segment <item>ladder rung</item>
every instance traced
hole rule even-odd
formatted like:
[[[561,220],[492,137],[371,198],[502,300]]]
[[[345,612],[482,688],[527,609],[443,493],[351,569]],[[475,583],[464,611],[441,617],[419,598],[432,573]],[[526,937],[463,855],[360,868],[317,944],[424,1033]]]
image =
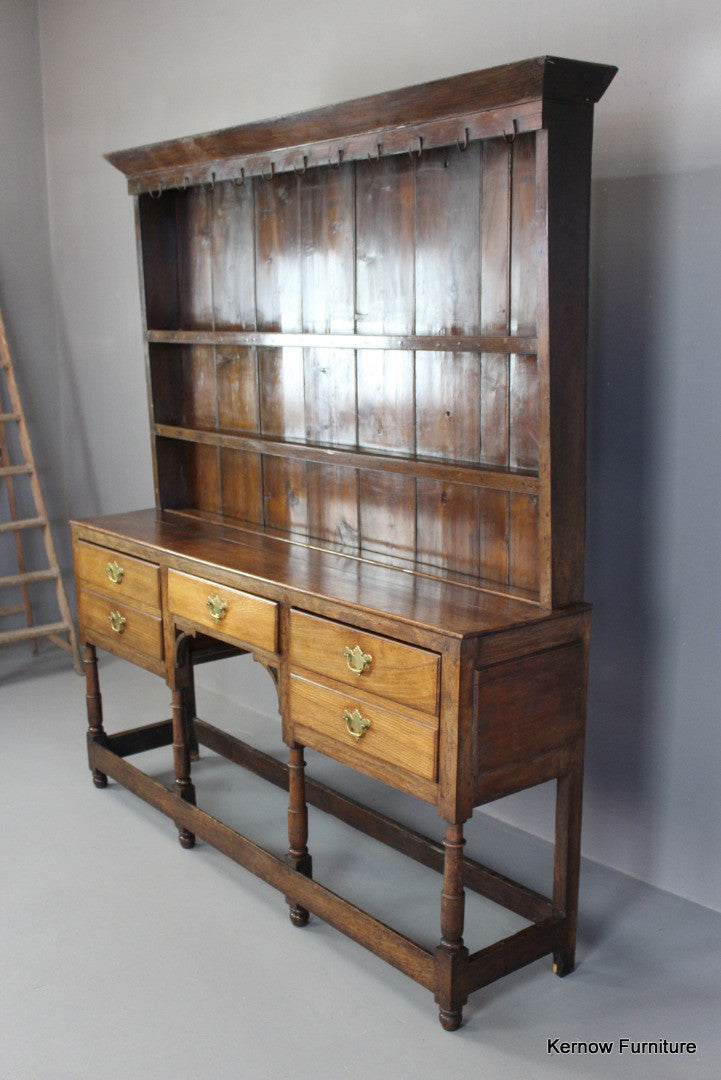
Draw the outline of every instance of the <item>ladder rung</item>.
[[[68,624],[64,622],[55,623],[33,626],[0,633],[0,645],[7,643],[52,635],[58,632],[70,632],[70,628]]]
[[[24,605],[20,604],[18,605],[7,606],[0,608],[0,617],[21,613],[25,611]]]
[[[5,576],[0,578],[0,588],[21,585],[30,582],[35,582],[54,579],[57,578],[59,571],[56,569],[48,569],[44,570],[34,571]]]
[[[73,647],[71,641],[63,638],[53,633],[48,635],[48,640],[59,647],[72,654],[73,652]]]
[[[0,413],[0,423],[12,421],[19,421],[21,417],[19,413],[15,412],[10,412],[6,413]]]
[[[0,477],[23,474],[28,474],[33,472],[33,466],[26,464],[21,465],[7,466],[0,467]]]
[[[44,518],[40,517],[23,519],[0,524],[0,532],[12,531],[36,527],[45,526],[46,522]]]

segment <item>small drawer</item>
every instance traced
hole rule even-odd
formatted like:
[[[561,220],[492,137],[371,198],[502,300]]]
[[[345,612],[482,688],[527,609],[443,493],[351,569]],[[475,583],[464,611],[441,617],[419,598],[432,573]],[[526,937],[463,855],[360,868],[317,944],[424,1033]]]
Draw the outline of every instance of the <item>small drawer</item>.
[[[162,618],[81,588],[78,597],[78,614],[81,639],[87,639],[88,631],[105,639],[102,647],[125,656],[129,652],[138,652],[158,660],[163,658]]]
[[[168,575],[168,606],[172,613],[200,627],[219,632],[242,643],[270,652],[276,652],[277,624],[277,606],[275,602],[220,585],[213,581],[200,578],[177,571],[171,570]]]
[[[75,545],[74,554],[77,575],[80,582],[96,592],[101,592],[112,598],[137,604],[147,609],[160,610],[159,570],[157,566],[139,559],[102,547],[79,540]]]
[[[431,781],[436,780],[438,731],[438,722],[422,716],[403,715],[349,694],[339,692],[292,673],[290,681],[290,709],[295,737],[303,744],[326,753],[363,770],[365,764],[374,760]]]
[[[340,623],[292,610],[290,620],[290,648],[291,664],[347,684],[357,693],[366,691],[436,716],[438,708],[439,656],[430,651],[401,643]]]

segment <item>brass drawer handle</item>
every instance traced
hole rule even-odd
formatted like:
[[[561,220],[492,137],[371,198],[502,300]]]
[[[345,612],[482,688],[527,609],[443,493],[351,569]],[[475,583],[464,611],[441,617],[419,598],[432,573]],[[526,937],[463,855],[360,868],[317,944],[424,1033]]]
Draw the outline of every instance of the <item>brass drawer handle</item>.
[[[344,649],[344,655],[347,665],[351,672],[359,676],[369,667],[373,659],[371,655],[363,652],[360,646],[356,645],[352,650],[348,645]]]
[[[109,578],[112,583],[117,584],[121,584],[124,574],[124,568],[119,565],[117,561],[113,561],[108,563],[106,567],[107,573]]]
[[[217,593],[214,597],[208,596],[206,603],[211,616],[216,622],[220,622],[224,617],[228,609],[228,603],[220,599]]]
[[[122,633],[126,625],[127,619],[118,611],[110,611],[109,618],[112,630],[118,634]]]
[[[361,715],[357,708],[351,712],[346,708],[343,713],[343,718],[346,723],[346,729],[351,736],[358,741],[371,726],[371,721]]]

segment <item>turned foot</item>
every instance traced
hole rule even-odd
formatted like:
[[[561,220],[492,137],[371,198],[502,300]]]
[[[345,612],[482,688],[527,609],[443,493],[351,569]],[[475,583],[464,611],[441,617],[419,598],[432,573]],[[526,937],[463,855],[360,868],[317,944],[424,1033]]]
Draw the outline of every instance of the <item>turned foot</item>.
[[[93,769],[92,774],[93,782],[96,788],[101,789],[107,787],[108,781],[107,775],[97,769]]]
[[[184,828],[180,828],[178,837],[180,845],[186,849],[190,849],[194,847],[196,840],[195,834]]]
[[[303,927],[307,925],[309,921],[309,911],[300,905],[290,905],[289,912],[290,919],[293,925],[299,927]]]
[[[312,858],[307,852],[300,856],[289,853],[285,856],[286,864],[293,868],[296,872],[305,877],[312,878]],[[286,896],[286,900],[289,906],[289,915],[293,926],[304,927],[309,923],[309,911],[290,896]]]
[[[444,1030],[449,1031],[455,1031],[461,1026],[462,1020],[462,1009],[454,1010],[446,1010],[441,1008],[439,1011],[439,1021]]]

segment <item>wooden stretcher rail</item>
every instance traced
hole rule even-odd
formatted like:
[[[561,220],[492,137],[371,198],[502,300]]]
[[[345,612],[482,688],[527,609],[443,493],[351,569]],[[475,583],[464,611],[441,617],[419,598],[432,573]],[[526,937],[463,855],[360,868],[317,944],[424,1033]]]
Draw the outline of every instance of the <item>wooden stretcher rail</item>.
[[[433,955],[419,945],[335,894],[324,886],[290,868],[280,859],[197,807],[183,800],[99,742],[90,740],[90,766],[99,769],[174,821],[178,827],[186,829],[224,854],[328,923],[431,990],[435,987],[435,965]]]
[[[108,749],[119,757],[124,757],[172,744],[172,720],[165,720],[158,723],[121,732],[107,737],[105,742]]]
[[[442,873],[444,852],[441,844],[309,777],[306,781],[306,799],[309,804],[435,871]],[[530,921],[542,923],[554,914],[551,901],[539,893],[508,878],[466,856],[463,861],[464,886]],[[198,741],[202,746],[259,776],[283,790],[288,790],[288,765],[205,721],[195,720],[195,729]],[[119,733],[106,737],[105,746],[114,754],[122,757],[172,744],[172,721],[164,721],[156,724]],[[89,741],[91,756],[95,744],[91,737]]]
[[[165,721],[109,736],[104,742],[88,738],[90,763],[172,819],[178,827],[185,828],[328,923],[431,990],[435,988],[435,961],[432,953],[320,884],[290,868],[285,862],[204,811],[185,801],[120,756],[155,748],[172,742],[171,722]],[[477,989],[556,950],[562,942],[565,921],[546,898],[468,859],[464,859],[464,883],[470,888],[526,918],[535,919],[535,924],[472,954],[469,959],[468,991]],[[435,870],[442,870],[442,846],[310,779],[307,784],[308,802]],[[282,788],[287,788],[287,766],[208,723],[197,721],[198,742]]]
[[[442,874],[444,853],[441,844],[346,796],[307,776],[306,781],[306,799],[308,803],[430,868]],[[464,884],[473,891],[531,921],[547,918],[553,911],[551,902],[540,894],[507,878],[469,858],[463,858]],[[288,767],[270,756],[204,721],[196,719],[195,730],[200,744],[286,790],[288,786]]]
[[[469,991],[485,986],[507,974],[529,964],[560,947],[563,941],[565,919],[561,914],[555,914],[539,923],[523,929],[469,956],[468,985]]]

